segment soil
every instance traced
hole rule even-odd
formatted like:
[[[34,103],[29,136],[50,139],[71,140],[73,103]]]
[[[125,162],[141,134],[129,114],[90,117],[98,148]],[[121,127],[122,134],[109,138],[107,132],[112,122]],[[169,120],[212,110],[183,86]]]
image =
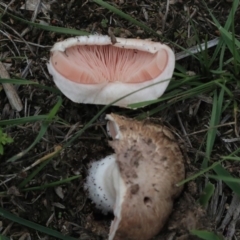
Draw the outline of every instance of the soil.
[[[108,142],[104,118],[105,114],[112,112],[135,118],[144,112],[148,113],[153,107],[149,107],[137,110],[123,109],[116,107],[110,107],[80,136],[59,154],[49,161],[24,188],[20,188],[19,184],[33,173],[39,166],[34,167],[28,171],[22,171],[39,159],[53,152],[55,147],[61,147],[78,131],[101,110],[103,106],[73,103],[62,95],[31,85],[20,85],[18,89],[18,94],[24,105],[24,109],[19,112],[14,111],[11,107],[4,91],[0,88],[0,120],[15,119],[22,117],[43,115],[48,113],[58,101],[58,95],[62,96],[63,102],[57,114],[58,118],[51,123],[42,139],[28,152],[18,160],[13,162],[6,161],[14,155],[22,152],[30,146],[38,135],[42,125],[41,121],[8,126],[3,130],[14,139],[14,143],[4,146],[4,155],[0,156],[0,206],[12,213],[23,218],[61,232],[77,239],[107,239],[110,223],[113,218],[111,214],[105,216],[94,207],[83,188],[89,162],[98,160],[112,152]],[[108,34],[110,27],[115,36],[139,38],[165,42],[166,38],[185,48],[196,45],[198,41],[203,42],[219,36],[219,32],[213,23],[207,10],[201,1],[192,1],[170,0],[169,11],[164,25],[163,18],[166,12],[166,1],[131,1],[117,0],[109,2],[134,18],[144,23],[158,33],[161,37],[146,32],[93,2],[77,0],[69,1],[60,0],[56,1],[43,1],[50,9],[38,13],[35,21],[61,27],[72,28],[98,34]],[[54,43],[70,36],[30,27],[12,17],[9,13],[24,19],[30,21],[34,11],[21,9],[25,1],[12,1],[2,18],[0,37],[0,58],[12,78],[24,78],[52,88],[56,88],[47,70],[46,65],[50,55],[49,50]],[[217,232],[229,239],[227,235],[230,220],[223,229],[219,229],[233,198],[233,194],[229,188],[223,184],[215,199],[219,207],[223,195],[225,200],[220,221],[216,220],[216,215],[211,215],[211,205],[204,209],[197,203],[204,185],[205,177],[201,176],[185,185],[184,192],[176,202],[173,213],[164,229],[155,239],[168,240],[199,239],[190,235],[189,231],[196,228]],[[184,136],[182,124],[189,136],[180,138],[180,143],[186,154],[186,167],[188,176],[198,172],[205,153],[200,146],[205,144],[206,130],[195,134],[190,134],[206,129],[208,125],[212,106],[212,97],[207,95],[178,102],[170,109],[164,109],[151,116],[152,120],[163,122],[172,128],[178,135]],[[13,222],[0,216],[0,232],[15,239],[56,239]],[[224,138],[235,138],[236,133],[233,125],[229,124],[220,129],[212,155],[212,161],[219,160],[220,155],[225,155],[237,149],[237,144],[233,142],[225,143]],[[231,1],[213,1],[206,3],[220,23],[224,24],[231,8]],[[74,180],[56,187],[34,190],[25,190],[29,188],[39,186],[71,177],[81,175]],[[188,70],[197,73],[203,71],[192,57],[178,62]],[[235,176],[240,176],[240,166],[234,162],[226,162],[225,167]],[[226,123],[234,121],[231,111],[227,111],[223,117]],[[189,16],[196,27],[188,37]],[[236,224],[233,235],[239,239],[239,225]],[[170,46],[177,52],[182,51],[167,41]],[[233,95],[240,96],[239,90],[234,90]],[[240,32],[239,23],[236,23],[236,31]],[[0,3],[9,4],[8,0],[4,0]],[[235,15],[240,17],[240,11]],[[2,10],[5,6],[0,4]],[[216,180],[211,183],[218,184]]]

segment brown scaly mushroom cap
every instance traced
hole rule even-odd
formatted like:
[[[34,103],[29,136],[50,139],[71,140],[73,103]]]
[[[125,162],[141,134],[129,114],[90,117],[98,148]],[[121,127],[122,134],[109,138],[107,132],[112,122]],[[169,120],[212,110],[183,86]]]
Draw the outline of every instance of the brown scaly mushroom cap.
[[[103,212],[111,211],[112,209],[115,217],[111,225],[109,236],[109,240],[118,240],[122,239],[133,240],[145,240],[150,239],[156,235],[164,225],[172,210],[174,199],[182,192],[182,187],[176,187],[176,183],[184,179],[185,175],[184,161],[180,149],[171,132],[164,126],[150,124],[133,120],[115,114],[111,114],[106,116],[109,121],[107,126],[109,133],[113,139],[109,143],[116,153],[94,163],[89,170],[89,175],[85,187],[89,192],[90,197]]]
[[[126,95],[145,87],[146,88],[122,99],[114,104],[120,106],[125,107],[130,104],[149,100],[153,100],[161,96],[164,92],[168,85],[173,73],[175,65],[175,56],[172,50],[164,44],[148,40],[117,38],[114,43],[109,36],[93,35],[70,38],[55,44],[51,50],[51,57],[48,65],[48,69],[55,83],[65,96],[73,101],[79,103],[108,104]]]

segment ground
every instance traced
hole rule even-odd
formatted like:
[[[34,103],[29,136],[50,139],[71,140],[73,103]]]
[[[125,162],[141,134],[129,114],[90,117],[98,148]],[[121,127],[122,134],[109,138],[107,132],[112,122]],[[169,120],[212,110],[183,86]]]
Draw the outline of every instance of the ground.
[[[154,32],[148,32],[95,3],[91,1],[49,1],[32,1],[36,6],[31,10],[24,9],[24,1],[4,1],[0,1],[1,24],[0,37],[0,59],[12,79],[24,78],[50,88],[37,87],[33,85],[17,85],[17,92],[24,106],[22,111],[18,112],[12,109],[2,87],[0,85],[0,126],[13,139],[13,143],[4,145],[4,154],[0,156],[0,207],[22,218],[68,235],[76,239],[106,239],[112,215],[103,215],[95,209],[83,188],[88,163],[99,159],[112,152],[108,144],[104,118],[105,114],[112,112],[135,118],[149,117],[154,121],[162,121],[173,129],[179,137],[179,142],[186,156],[187,178],[199,172],[203,160],[206,155],[206,135],[210,121],[214,99],[213,86],[193,96],[177,100],[173,98],[156,104],[136,110],[108,107],[75,141],[69,142],[103,107],[99,105],[76,104],[70,101],[57,90],[46,67],[50,55],[49,50],[54,43],[69,37],[69,35],[43,30],[26,24],[15,17],[42,24],[80,30],[92,33],[107,34],[111,31],[115,36],[146,39],[150,38],[155,41],[162,41],[168,44],[177,52],[191,47],[220,36],[220,32],[214,23],[203,1],[192,1],[170,0],[169,10],[167,11],[166,1],[116,1],[108,1],[114,6],[150,27]],[[221,181],[210,179],[215,188],[213,196],[204,209],[198,201],[201,196],[205,183],[209,180],[204,174],[185,184],[184,192],[176,203],[173,213],[167,225],[156,239],[198,239],[188,234],[193,229],[206,230],[221,234],[227,239],[240,239],[239,212],[234,210],[240,206],[240,201],[231,188]],[[231,153],[239,148],[239,112],[233,113],[233,109],[228,107],[226,99],[215,143],[211,155],[210,164]],[[15,222],[0,214],[0,234],[17,239],[59,239]],[[194,57],[187,57],[177,62],[178,66],[184,67],[189,75],[202,77],[197,80],[200,85],[211,81],[214,76],[208,72],[204,73],[205,69]],[[221,24],[225,24],[232,6],[232,1],[213,1],[207,1],[208,7]],[[223,167],[234,176],[239,177],[240,173],[239,163],[232,161],[225,161]],[[237,83],[231,82],[229,87],[238,109],[240,92]],[[49,122],[43,121],[59,100],[60,95],[62,102],[56,116]],[[44,132],[43,124],[49,124],[45,133],[29,151],[24,152],[35,140],[39,133]],[[25,117],[33,117],[31,121],[14,124],[2,121],[16,119],[20,120]],[[10,158],[19,153],[25,153],[18,160],[9,162]],[[240,31],[240,23],[236,20],[235,31],[237,38]],[[41,163],[25,171],[25,169],[40,158]],[[57,149],[62,148],[61,152],[49,159],[49,155]],[[181,85],[182,89],[188,91],[191,85]],[[34,12],[37,7],[36,2],[41,2],[38,12]],[[212,56],[214,50],[209,50],[207,58]],[[234,18],[240,19],[239,8]],[[181,76],[176,74],[175,84]],[[215,61],[213,68],[219,63]],[[60,185],[56,181],[64,181]],[[232,55],[228,51],[226,55]]]

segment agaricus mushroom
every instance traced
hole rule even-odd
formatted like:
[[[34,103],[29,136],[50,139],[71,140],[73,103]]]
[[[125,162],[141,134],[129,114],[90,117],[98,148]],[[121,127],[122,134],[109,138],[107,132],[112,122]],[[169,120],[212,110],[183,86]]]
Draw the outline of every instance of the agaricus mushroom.
[[[115,154],[109,156],[99,161],[95,162],[91,165],[85,186],[89,193],[89,196],[99,209],[105,212],[113,211],[115,217],[110,227],[109,240],[145,240],[150,239],[156,235],[164,225],[172,210],[174,199],[182,192],[182,187],[175,186],[179,181],[183,180],[185,176],[184,159],[179,147],[171,132],[165,126],[152,124],[129,119],[115,114],[111,114],[106,116],[109,121],[107,126],[109,133],[114,139],[108,143],[115,150]]]
[[[51,55],[48,69],[57,87],[70,99],[74,102],[81,103],[104,104],[108,104],[126,95],[145,87],[146,88],[120,100],[115,105],[125,107],[129,104],[149,100],[153,100],[161,96],[164,92],[168,85],[173,73],[175,65],[175,56],[172,50],[166,45],[148,40],[132,39],[116,38],[116,42],[112,42],[109,36],[92,35],[88,36],[83,36],[72,38],[56,43],[51,50]],[[146,86],[157,84],[149,87]]]

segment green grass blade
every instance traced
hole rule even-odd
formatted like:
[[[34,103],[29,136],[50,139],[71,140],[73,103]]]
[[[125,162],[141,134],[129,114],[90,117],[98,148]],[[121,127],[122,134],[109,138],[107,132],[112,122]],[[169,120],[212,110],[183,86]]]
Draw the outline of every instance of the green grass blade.
[[[220,39],[222,40],[222,44],[221,47],[222,45],[219,58],[219,65],[218,69],[219,71],[223,71],[224,62],[224,58],[226,49],[226,45],[223,40],[224,39]]]
[[[220,51],[221,51],[221,55],[222,53],[224,57],[225,50],[225,46],[224,42],[222,38],[220,38],[217,46],[216,47],[214,52],[209,62],[208,67],[210,68],[214,62],[217,58]],[[222,60],[222,58],[220,62],[224,61]],[[222,68],[219,69],[222,70]]]
[[[234,158],[235,161],[235,155],[239,154],[240,150],[240,148],[239,148],[233,152],[229,155],[227,156],[223,156],[222,159],[217,162],[215,162],[210,166],[202,170],[201,170],[197,173],[178,183],[177,186],[180,186],[186,183],[199,177],[204,174],[213,169],[215,172],[218,171],[218,173],[222,173],[222,175],[224,175],[228,177],[231,177],[230,173],[223,168],[220,164],[224,161],[228,159]],[[235,185],[234,188],[235,190],[235,187],[238,185]],[[220,167],[220,168],[218,167],[219,165]]]
[[[21,158],[22,157],[36,145],[42,138],[45,134],[47,130],[49,125],[50,125],[52,119],[54,118],[62,103],[62,98],[59,98],[57,103],[56,104],[53,108],[48,115],[46,120],[43,122],[40,130],[39,133],[32,144],[26,149],[20,153],[14,156],[7,160],[7,162],[13,162]]]
[[[49,158],[49,159],[45,161],[29,175],[19,184],[18,188],[22,188],[34,178],[47,164],[51,161],[53,157]]]
[[[224,97],[225,89],[223,88],[222,87],[219,95],[218,97],[217,90],[214,91],[213,102],[212,111],[209,128],[211,129],[208,132],[206,144],[206,156],[203,161],[202,163],[202,167],[203,169],[207,167],[208,165],[208,159],[210,158],[211,154],[215,141],[217,132],[217,128],[214,128],[214,126],[219,125],[222,111]]]
[[[207,39],[206,37],[205,42],[204,51],[202,45],[199,38],[199,34],[196,27],[195,26],[194,22],[192,21],[190,17],[189,16],[190,20],[190,23],[192,28],[194,32],[194,35],[198,44],[199,47],[198,58],[199,61],[204,68],[205,69],[209,69],[209,59],[208,54]]]
[[[179,71],[179,72],[184,74],[185,76],[186,74],[186,70],[183,66],[176,62],[175,65],[175,70]],[[174,74],[176,74],[175,72]]]
[[[233,45],[236,45],[239,49],[240,47],[240,41],[237,39],[235,37],[232,33],[230,33],[223,28],[224,27],[219,27],[219,31],[220,31],[222,35],[220,36],[224,37],[224,39],[227,43],[230,49],[231,48],[232,48]]]
[[[229,179],[233,179],[233,176],[219,164],[226,160],[227,156],[226,158],[224,157],[223,159],[219,161],[214,163],[209,167],[202,170],[190,177],[178,183],[177,186],[180,186],[186,183],[199,177],[205,173],[213,169],[217,174],[229,187],[232,191],[240,196],[240,184],[234,180],[235,181],[229,181]],[[235,153],[240,151],[240,147],[238,150],[234,152],[235,155]]]
[[[47,115],[39,115],[35,116],[25,117],[17,119],[1,120],[0,122],[0,126],[8,126],[19,125],[32,122],[41,121],[46,119],[47,117]]]
[[[160,35],[156,33],[157,32],[150,28],[146,25],[140,22],[133,18],[129,15],[125,13],[111,5],[104,1],[100,0],[93,0],[94,2],[103,7],[109,10],[123,18],[127,20],[133,24],[140,27],[144,30],[158,36],[158,37],[162,37]]]
[[[225,182],[229,182],[232,183],[230,182],[236,183],[240,183],[240,178],[231,177],[223,176],[209,175],[208,176],[208,177],[216,180],[221,180]],[[240,188],[240,185],[239,186]]]
[[[231,25],[233,24],[233,20],[236,12],[239,5],[239,0],[234,0],[232,6],[232,7],[227,20],[224,26],[224,28],[227,32],[229,30]],[[221,50],[223,55],[224,55],[225,49],[223,49],[225,44],[222,37],[220,40],[216,48],[209,64],[209,68],[212,65],[216,58],[220,50]],[[217,27],[220,28],[221,26],[220,24],[212,13],[210,9],[208,7],[205,1],[203,1],[204,4],[212,18]],[[220,59],[220,61],[223,61],[223,59]]]
[[[57,102],[48,115],[47,120],[51,121],[55,116],[57,113],[62,104],[62,98],[58,98],[58,101]]]
[[[9,240],[11,239],[5,236],[0,234],[0,240]]]
[[[76,240],[78,239],[69,236],[65,236],[59,232],[57,231],[43,226],[30,221],[17,216],[0,207],[0,216],[4,218],[19,224],[30,228],[36,230],[34,231],[39,231],[43,233],[47,234],[56,238],[56,239],[69,240]]]
[[[240,161],[240,157],[234,157],[228,156],[224,158],[227,160]]]
[[[48,128],[49,124],[50,123],[45,122],[43,123],[42,124],[42,125],[38,135],[37,136],[34,141],[28,148],[23,151],[19,153],[7,160],[7,162],[13,162],[21,158],[35,146],[42,138],[45,134]]]
[[[222,89],[224,90],[227,95],[228,93],[228,95],[230,99],[234,97],[234,96],[232,92],[226,85],[221,83],[222,82],[215,82],[216,84],[217,85]]]
[[[193,180],[201,176],[207,172],[211,170],[221,163],[221,162],[225,161],[223,160],[219,161],[214,163],[210,166],[206,168],[191,176],[183,180],[176,184],[177,186],[181,186],[188,182]]]
[[[62,94],[61,91],[56,88],[54,88],[46,86],[39,84],[36,82],[31,81],[23,79],[0,79],[0,83],[7,83],[21,85],[33,85],[33,87],[37,87],[42,89],[45,90],[49,91],[53,93],[60,94]]]
[[[230,13],[229,14],[228,18],[224,26],[225,29],[228,30],[230,29],[230,27],[233,23],[234,17],[236,12],[239,7],[239,0],[233,0],[233,1]]]
[[[63,179],[59,181],[57,181],[50,183],[39,186],[31,187],[23,189],[21,190],[24,191],[40,190],[41,190],[51,187],[56,187],[56,186],[64,184],[69,183],[72,181],[81,177],[81,175],[76,175],[78,176],[74,176],[64,179]]]
[[[191,234],[196,236],[202,239],[207,240],[223,240],[223,237],[221,237],[216,234],[215,233],[203,230],[191,230],[190,232]]]
[[[53,32],[64,34],[76,35],[78,36],[85,35],[89,35],[89,33],[87,32],[74,29],[60,27],[47,25],[41,24],[36,23],[25,20],[7,12],[4,13],[15,19],[18,21],[25,23],[36,28],[41,29],[48,31]],[[4,12],[4,9],[0,8],[0,12]]]
[[[16,56],[12,57],[8,56],[9,57],[0,58],[0,60],[1,62],[6,60],[7,59],[18,60],[18,59],[22,60],[26,60],[28,58],[25,56]]]
[[[30,84],[28,85],[38,84],[35,82],[23,79],[9,79],[1,78],[0,81],[0,83],[8,83],[22,85],[27,85]]]
[[[239,64],[240,62],[240,56],[237,50],[236,49],[236,45],[239,49],[240,47],[240,43],[235,37],[235,36],[226,31],[224,28],[220,27],[219,30],[221,32],[221,36],[225,43],[228,47],[228,48],[232,54],[233,55],[233,59],[237,61]],[[235,62],[235,66],[237,65]]]
[[[172,104],[178,101],[184,100],[198,95],[203,93],[208,92],[212,90],[212,88],[216,87],[216,82],[220,81],[224,81],[221,79],[219,80],[217,80],[209,82],[204,84],[199,84],[201,85],[196,84],[197,86],[186,91],[186,90],[178,88],[171,92],[165,94],[161,97],[158,99],[136,103],[128,105],[128,107],[135,109],[136,108],[148,106],[152,104],[157,103],[171,99]],[[181,82],[180,85],[182,84]]]
[[[207,163],[207,162],[210,157],[215,140],[216,135],[217,131],[217,129],[216,128],[212,128],[217,124],[215,124],[217,121],[217,114],[218,110],[217,108],[218,106],[217,101],[218,103],[217,90],[214,91],[213,102],[212,111],[209,128],[211,129],[208,131],[206,145],[206,158],[204,158],[204,160],[202,164],[202,168],[206,168],[208,164]]]
[[[225,29],[228,31],[233,23],[233,17],[234,17],[237,10],[239,6],[239,0],[234,0],[232,6],[231,10],[229,14],[226,22],[224,26],[224,30]],[[208,7],[205,1],[203,1],[204,4],[208,11],[214,22],[218,28],[221,27],[220,23],[218,21],[212,13],[210,9]]]
[[[223,179],[233,179],[234,177],[224,168],[220,165],[216,165],[213,169],[220,179],[221,177],[222,179],[226,184],[227,185],[231,188],[231,190],[240,196],[240,184],[236,182],[233,181],[229,182],[231,181],[226,181]]]
[[[215,186],[211,183],[209,181],[205,187],[198,201],[200,204],[201,206],[202,204],[203,208],[206,208],[214,192],[215,188]]]
[[[36,84],[32,86],[35,87],[39,88],[43,90],[46,90],[55,94],[59,95],[63,95],[61,91],[59,89],[51,87],[45,86],[40,84]]]
[[[232,34],[232,46],[233,50],[232,48],[234,63],[234,72],[236,76],[239,72],[239,70],[237,62],[240,63],[239,56],[239,54],[237,50],[235,45],[238,41],[235,36],[235,27],[234,16],[232,13],[232,22],[231,26]]]

